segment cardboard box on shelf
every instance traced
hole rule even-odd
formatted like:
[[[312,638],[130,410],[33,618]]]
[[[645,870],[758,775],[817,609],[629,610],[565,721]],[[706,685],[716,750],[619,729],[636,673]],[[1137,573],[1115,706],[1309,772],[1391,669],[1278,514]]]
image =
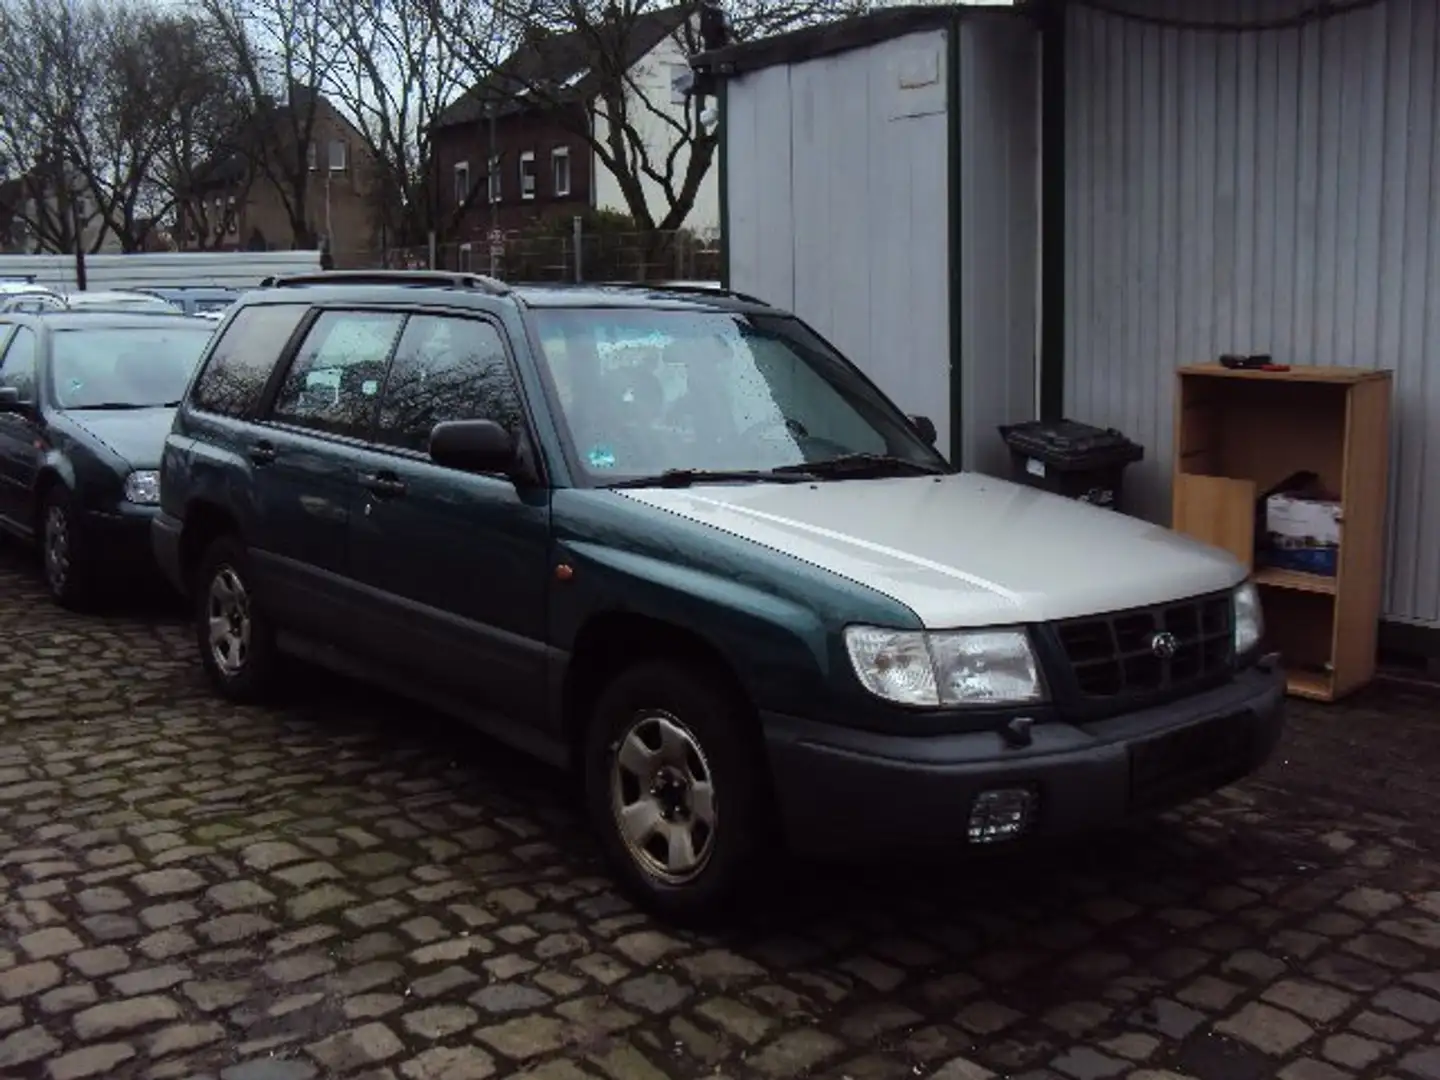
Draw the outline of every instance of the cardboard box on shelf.
[[[1341,506],[1340,501],[1293,493],[1269,495],[1265,509],[1265,547],[1262,560],[1268,565],[1283,569],[1332,576],[1336,575],[1340,540]]]

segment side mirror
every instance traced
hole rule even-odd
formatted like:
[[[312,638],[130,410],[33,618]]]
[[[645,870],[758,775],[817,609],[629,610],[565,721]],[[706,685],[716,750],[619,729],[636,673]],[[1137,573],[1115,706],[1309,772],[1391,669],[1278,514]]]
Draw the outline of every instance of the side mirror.
[[[0,413],[21,413],[27,410],[21,400],[18,389],[11,387],[0,387]]]
[[[916,431],[925,442],[933,446],[937,439],[937,431],[934,423],[929,417],[921,415],[914,415],[909,418]]]
[[[429,452],[432,459],[440,465],[468,472],[487,473],[510,473],[517,461],[516,443],[510,432],[494,421],[486,420],[443,421],[434,427],[430,435]]]

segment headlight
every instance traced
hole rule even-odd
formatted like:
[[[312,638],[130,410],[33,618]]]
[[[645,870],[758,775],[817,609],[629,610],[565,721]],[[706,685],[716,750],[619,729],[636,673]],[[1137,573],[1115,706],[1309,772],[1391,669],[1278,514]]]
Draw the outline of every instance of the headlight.
[[[918,706],[997,705],[1035,702],[1043,699],[1043,689],[1027,633],[1018,629],[931,632],[890,630],[870,627],[848,627],[844,636],[851,663],[862,685],[874,695],[899,704]]]
[[[159,475],[157,471],[144,470],[131,472],[126,478],[124,484],[124,498],[133,504],[154,505],[160,503],[160,492]]]
[[[1258,587],[1253,582],[1247,581],[1236,589],[1233,595],[1234,633],[1234,648],[1237,656],[1242,656],[1257,648],[1264,634],[1264,623]]]

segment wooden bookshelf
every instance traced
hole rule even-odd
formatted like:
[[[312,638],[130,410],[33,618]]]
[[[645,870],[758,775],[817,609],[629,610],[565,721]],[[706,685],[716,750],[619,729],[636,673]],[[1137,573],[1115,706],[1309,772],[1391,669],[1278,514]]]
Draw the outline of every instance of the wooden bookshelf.
[[[1262,592],[1269,647],[1280,651],[1292,696],[1333,702],[1365,685],[1374,677],[1382,590],[1392,377],[1390,371],[1298,366],[1284,372],[1229,370],[1216,364],[1180,368],[1177,385],[1172,523],[1175,529],[1230,551],[1252,570]],[[1329,576],[1256,565],[1256,502],[1260,494],[1299,470],[1315,472],[1326,489],[1340,494],[1341,534],[1337,574]]]

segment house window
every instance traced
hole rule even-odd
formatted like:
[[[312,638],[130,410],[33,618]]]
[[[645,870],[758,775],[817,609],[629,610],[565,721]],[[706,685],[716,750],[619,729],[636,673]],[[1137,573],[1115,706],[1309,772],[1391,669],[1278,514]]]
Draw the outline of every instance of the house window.
[[[348,144],[342,140],[331,140],[329,144],[329,167],[331,171],[343,171],[347,168],[348,158]]]
[[[570,156],[568,147],[561,147],[553,150],[551,155],[552,165],[553,194],[558,197],[570,196],[571,190]]]
[[[694,77],[689,64],[671,63],[669,67],[670,97],[672,105],[686,105],[688,101],[688,90]]]
[[[237,201],[235,196],[231,195],[227,201],[228,225],[227,232],[232,235],[237,235],[239,230]]]
[[[522,152],[519,161],[519,178],[521,198],[527,200],[534,199],[536,194],[536,178],[535,157],[534,152]]]
[[[310,171],[315,171],[317,168],[318,155],[317,144],[311,142],[307,144],[307,166]]]
[[[468,162],[459,162],[454,167],[455,200],[456,206],[464,206],[470,194],[470,179]]]
[[[458,253],[458,270],[463,273],[468,273],[472,271],[472,245],[469,243],[464,243],[459,246]]]
[[[502,190],[500,167],[501,161],[500,155],[494,155],[489,158],[488,179],[489,200],[493,203],[501,202]]]

